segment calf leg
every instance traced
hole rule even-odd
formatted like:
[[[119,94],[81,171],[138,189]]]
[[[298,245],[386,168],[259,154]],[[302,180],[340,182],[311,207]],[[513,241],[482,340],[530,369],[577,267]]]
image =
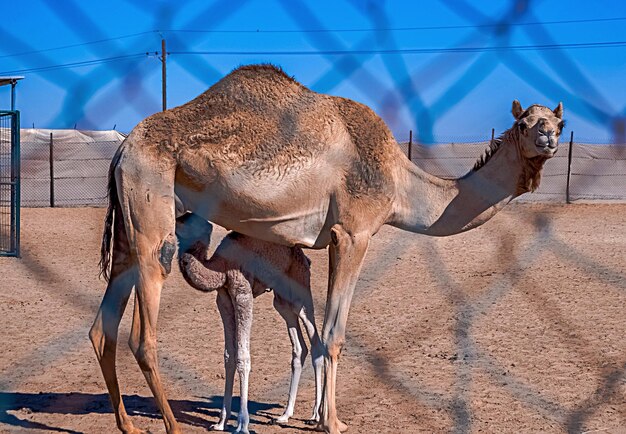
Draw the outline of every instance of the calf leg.
[[[224,431],[226,427],[231,414],[232,396],[235,371],[236,353],[236,329],[234,309],[230,296],[224,289],[219,289],[217,297],[217,304],[223,324],[224,330],[224,340],[225,344],[224,353],[225,379],[225,386],[222,409],[220,414],[220,418],[218,423],[211,426],[212,430]]]
[[[322,372],[324,365],[324,346],[317,329],[315,321],[314,310],[314,304],[311,292],[310,277],[310,262],[301,250],[292,263],[289,272],[291,278],[292,298],[296,293],[298,302],[292,306],[296,314],[302,321],[309,339],[311,347],[312,361],[315,376],[316,396],[311,418],[307,423],[312,424],[316,424],[320,419],[319,412],[323,394],[322,385]],[[298,308],[294,308],[297,304]]]
[[[324,363],[324,345],[318,333],[314,317],[313,300],[311,298],[305,301],[303,308],[299,311],[299,316],[303,323],[311,346],[311,356],[314,373],[316,391],[315,394],[315,403],[312,412],[312,416],[307,423],[314,424],[320,421],[320,417],[319,412],[323,394],[322,383],[322,378]]]
[[[250,369],[250,339],[253,311],[253,299],[252,288],[249,281],[238,271],[228,276],[229,286],[229,290],[234,305],[236,329],[237,352],[236,369],[239,375],[240,383],[240,400],[241,404],[238,416],[238,425],[235,432],[240,433],[249,433],[248,428],[249,423],[248,402],[248,384]]]
[[[303,365],[304,365],[308,352],[299,323],[298,316],[294,311],[292,306],[275,293],[274,306],[285,321],[292,347],[291,379],[287,407],[281,416],[276,419],[276,422],[282,423],[286,423],[291,416],[293,416],[296,398]]]

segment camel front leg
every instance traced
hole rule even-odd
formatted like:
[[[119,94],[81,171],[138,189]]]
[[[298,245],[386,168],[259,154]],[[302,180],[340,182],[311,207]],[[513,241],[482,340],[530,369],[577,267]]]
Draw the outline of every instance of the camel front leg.
[[[212,430],[224,431],[226,427],[231,414],[232,397],[235,371],[236,355],[236,324],[233,304],[229,294],[223,289],[219,289],[217,297],[217,304],[223,324],[224,330],[224,340],[225,344],[224,351],[225,385],[222,409],[218,423],[211,426]]]
[[[274,306],[286,323],[292,347],[291,375],[288,402],[285,410],[282,415],[275,420],[275,422],[282,423],[286,423],[293,414],[296,400],[297,392],[303,366],[305,362],[308,352],[299,323],[298,316],[294,311],[294,307],[275,293]]]
[[[325,363],[324,395],[321,407],[321,419],[319,427],[330,434],[338,434],[348,429],[346,425],[337,418],[335,397],[336,393],[336,380],[338,360],[345,341],[346,324],[351,301],[356,283],[368,248],[370,236],[368,233],[349,233],[341,225],[336,225],[331,229],[332,243],[329,249],[329,285],[323,330],[323,340],[326,346]]]

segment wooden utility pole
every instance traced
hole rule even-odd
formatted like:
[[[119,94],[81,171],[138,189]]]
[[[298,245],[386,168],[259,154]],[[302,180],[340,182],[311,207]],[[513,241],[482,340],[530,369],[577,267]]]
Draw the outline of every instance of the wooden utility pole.
[[[50,135],[49,146],[49,183],[50,191],[49,195],[50,207],[55,207],[55,196],[54,173],[54,147],[53,134],[51,131]]]
[[[574,131],[571,131],[569,146],[568,155],[567,179],[566,188],[566,203],[569,204],[571,203],[570,196],[570,190],[571,172],[573,145],[573,143]]]
[[[166,68],[166,59],[167,55],[166,48],[166,43],[165,39],[161,39],[162,50],[160,59],[162,63],[162,109],[164,112],[167,108],[167,99]]]

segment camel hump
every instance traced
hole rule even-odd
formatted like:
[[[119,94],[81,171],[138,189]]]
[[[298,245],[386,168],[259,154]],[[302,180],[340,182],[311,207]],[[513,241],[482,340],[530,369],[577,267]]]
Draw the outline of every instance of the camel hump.
[[[203,94],[207,97],[213,98],[217,95],[223,95],[232,98],[232,102],[258,103],[262,101],[289,99],[297,95],[310,94],[315,94],[292,77],[286,74],[280,67],[269,64],[252,64],[238,67],[216,83]]]
[[[301,85],[294,77],[289,75],[279,66],[267,63],[263,64],[259,64],[243,65],[236,68],[224,78],[233,77],[239,78],[241,76],[245,76],[256,79],[262,77],[277,80],[284,80]]]

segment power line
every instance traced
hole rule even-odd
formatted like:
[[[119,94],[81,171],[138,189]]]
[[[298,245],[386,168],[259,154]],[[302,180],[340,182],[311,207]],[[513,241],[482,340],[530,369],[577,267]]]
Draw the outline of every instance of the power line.
[[[36,50],[32,50],[19,53],[0,55],[0,59],[10,57],[18,57],[27,55],[60,50],[102,43],[111,41],[124,39],[155,33],[159,33],[159,30],[151,30],[147,31],[103,39],[86,42],[67,45],[44,49]]]
[[[166,54],[171,55],[247,55],[304,56],[327,55],[345,55],[378,54],[382,55],[395,54],[421,54],[454,53],[492,52],[512,50],[517,51],[551,50],[558,49],[581,49],[604,48],[617,48],[626,46],[626,41],[609,41],[607,42],[596,42],[561,44],[529,45],[507,46],[471,47],[427,48],[353,50],[285,51],[173,51]],[[150,56],[149,52],[132,54],[54,65],[6,71],[1,71],[0,75],[11,75],[81,67],[101,64],[141,57]]]
[[[379,54],[383,55],[390,54],[424,54],[447,53],[485,52],[506,51],[510,50],[517,51],[523,51],[565,49],[606,48],[616,48],[626,46],[626,41],[613,41],[611,42],[575,43],[567,44],[526,45],[510,46],[470,47],[434,48],[379,49],[365,50],[344,50],[292,51],[173,51],[169,54],[176,55],[274,55],[296,56],[319,55],[342,55]]]
[[[27,73],[48,71],[52,70],[72,68],[96,65],[108,63],[128,59],[141,57],[145,57],[147,53],[136,53],[138,54],[133,54],[117,56],[107,58],[68,63],[65,64],[51,65],[39,67],[8,71],[4,71],[0,72],[0,75],[11,75]]]

